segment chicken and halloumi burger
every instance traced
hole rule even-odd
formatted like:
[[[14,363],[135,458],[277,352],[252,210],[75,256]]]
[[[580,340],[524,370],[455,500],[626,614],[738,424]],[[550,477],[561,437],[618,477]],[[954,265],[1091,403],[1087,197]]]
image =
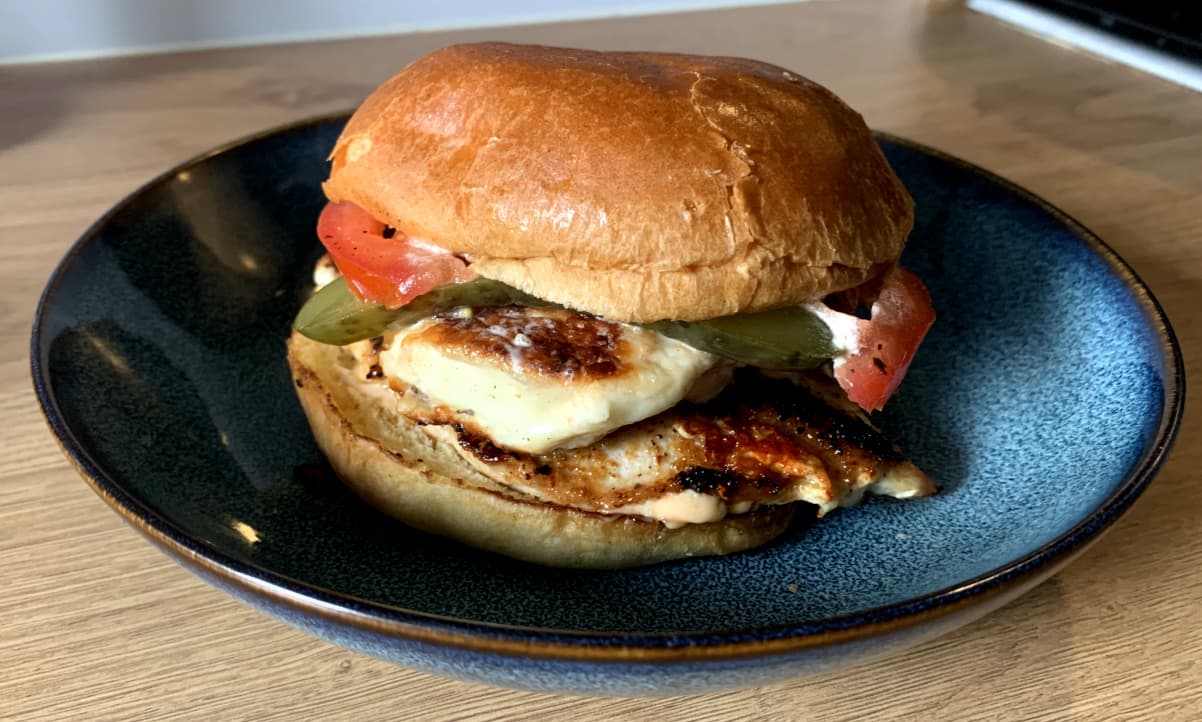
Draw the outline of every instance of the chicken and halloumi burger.
[[[335,268],[318,268],[320,289],[298,314],[288,353],[297,391],[318,442],[340,477],[369,503],[414,527],[512,557],[555,566],[614,568],[750,549],[782,533],[800,506],[822,515],[872,492],[902,498],[928,495],[935,486],[867,420],[895,391],[934,316],[925,287],[896,263],[913,223],[912,200],[888,165],[861,117],[825,88],[779,67],[746,59],[479,44],[448,47],[414,62],[374,92],[352,116],[335,146],[318,233]]]

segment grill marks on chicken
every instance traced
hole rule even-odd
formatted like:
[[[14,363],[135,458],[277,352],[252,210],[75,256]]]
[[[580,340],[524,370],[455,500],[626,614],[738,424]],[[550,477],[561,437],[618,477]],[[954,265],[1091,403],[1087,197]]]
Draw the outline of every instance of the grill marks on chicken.
[[[489,448],[465,441],[460,431],[461,447],[488,468],[489,475],[555,503],[610,511],[676,492],[691,491],[716,497],[733,510],[801,500],[814,503],[825,509],[858,500],[863,491],[889,473],[908,475],[921,487],[930,483],[919,470],[907,462],[894,445],[863,419],[833,409],[805,387],[789,381],[764,378],[754,371],[743,371],[719,397],[703,405],[682,404],[665,413],[619,431],[585,449],[559,450],[539,456],[512,454],[500,459]],[[627,480],[628,484],[598,483],[595,479],[611,474]]]
[[[883,478],[886,472],[904,472],[919,480],[920,472],[905,460],[900,451],[861,415],[837,410],[823,401],[812,388],[826,385],[828,380],[813,374],[798,378],[798,383],[764,378],[753,371],[740,372],[735,383],[711,403],[682,412],[678,426],[683,433],[699,443],[704,461],[678,475],[677,480],[683,487],[707,493],[716,493],[728,502],[765,502],[764,494],[773,495],[805,478],[833,503],[857,499],[859,492]]]

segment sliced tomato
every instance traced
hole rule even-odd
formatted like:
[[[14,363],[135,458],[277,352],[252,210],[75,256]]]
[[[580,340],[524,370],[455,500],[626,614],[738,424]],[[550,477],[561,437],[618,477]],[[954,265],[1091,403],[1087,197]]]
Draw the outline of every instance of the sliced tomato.
[[[855,352],[835,358],[834,373],[836,379],[852,401],[869,412],[881,409],[900,385],[922,341],[935,319],[935,314],[928,291],[917,276],[896,265],[885,277],[879,296],[872,306],[870,319],[857,319],[859,346]]]
[[[426,244],[418,244],[400,234],[384,238],[385,225],[351,202],[328,203],[320,215],[317,226],[318,236],[351,289],[360,298],[391,308],[399,308],[414,298],[442,285],[469,280],[475,276],[464,261],[449,253]]]

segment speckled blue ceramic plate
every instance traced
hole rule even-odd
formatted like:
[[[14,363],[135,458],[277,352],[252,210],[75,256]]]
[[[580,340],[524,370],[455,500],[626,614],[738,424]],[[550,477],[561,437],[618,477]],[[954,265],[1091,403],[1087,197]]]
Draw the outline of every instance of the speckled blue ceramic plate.
[[[33,376],[45,414],[67,453],[99,495],[160,547],[207,580],[255,606],[333,641],[423,669],[502,685],[593,692],[677,692],[766,682],[889,652],[964,624],[1009,600],[1053,573],[1113,522],[1140,494],[1164,458],[1181,414],[1184,382],[1180,355],[1162,311],[1128,267],[1093,235],[1040,200],[974,167],[899,139],[881,138],[889,158],[917,201],[917,224],[903,262],[926,280],[940,315],[904,386],[881,422],[943,486],[938,497],[906,503],[876,498],[754,552],[622,572],[552,571],[481,553],[406,529],[366,508],[330,478],[298,407],[284,360],[284,341],[318,251],[314,230],[329,149],[345,118],[328,118],[270,132],[201,157],[151,182],[106,215],[76,244],[48,282],[32,337]]]

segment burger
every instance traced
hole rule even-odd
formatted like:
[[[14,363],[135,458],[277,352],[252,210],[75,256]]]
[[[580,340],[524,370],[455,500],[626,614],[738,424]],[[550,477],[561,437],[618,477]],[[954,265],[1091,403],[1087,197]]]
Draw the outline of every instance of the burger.
[[[618,568],[751,549],[777,538],[799,514],[809,519],[858,502],[866,492],[907,499],[933,493],[934,483],[874,427],[870,417],[896,390],[935,316],[926,289],[897,263],[913,223],[913,204],[860,116],[827,89],[781,67],[740,58],[584,50],[490,43],[449,46],[412,63],[370,95],[352,116],[334,146],[317,233],[329,256],[314,271],[317,290],[298,313],[287,351],[296,391],[320,447],[339,477],[367,502],[410,526],[499,554],[554,567]]]

